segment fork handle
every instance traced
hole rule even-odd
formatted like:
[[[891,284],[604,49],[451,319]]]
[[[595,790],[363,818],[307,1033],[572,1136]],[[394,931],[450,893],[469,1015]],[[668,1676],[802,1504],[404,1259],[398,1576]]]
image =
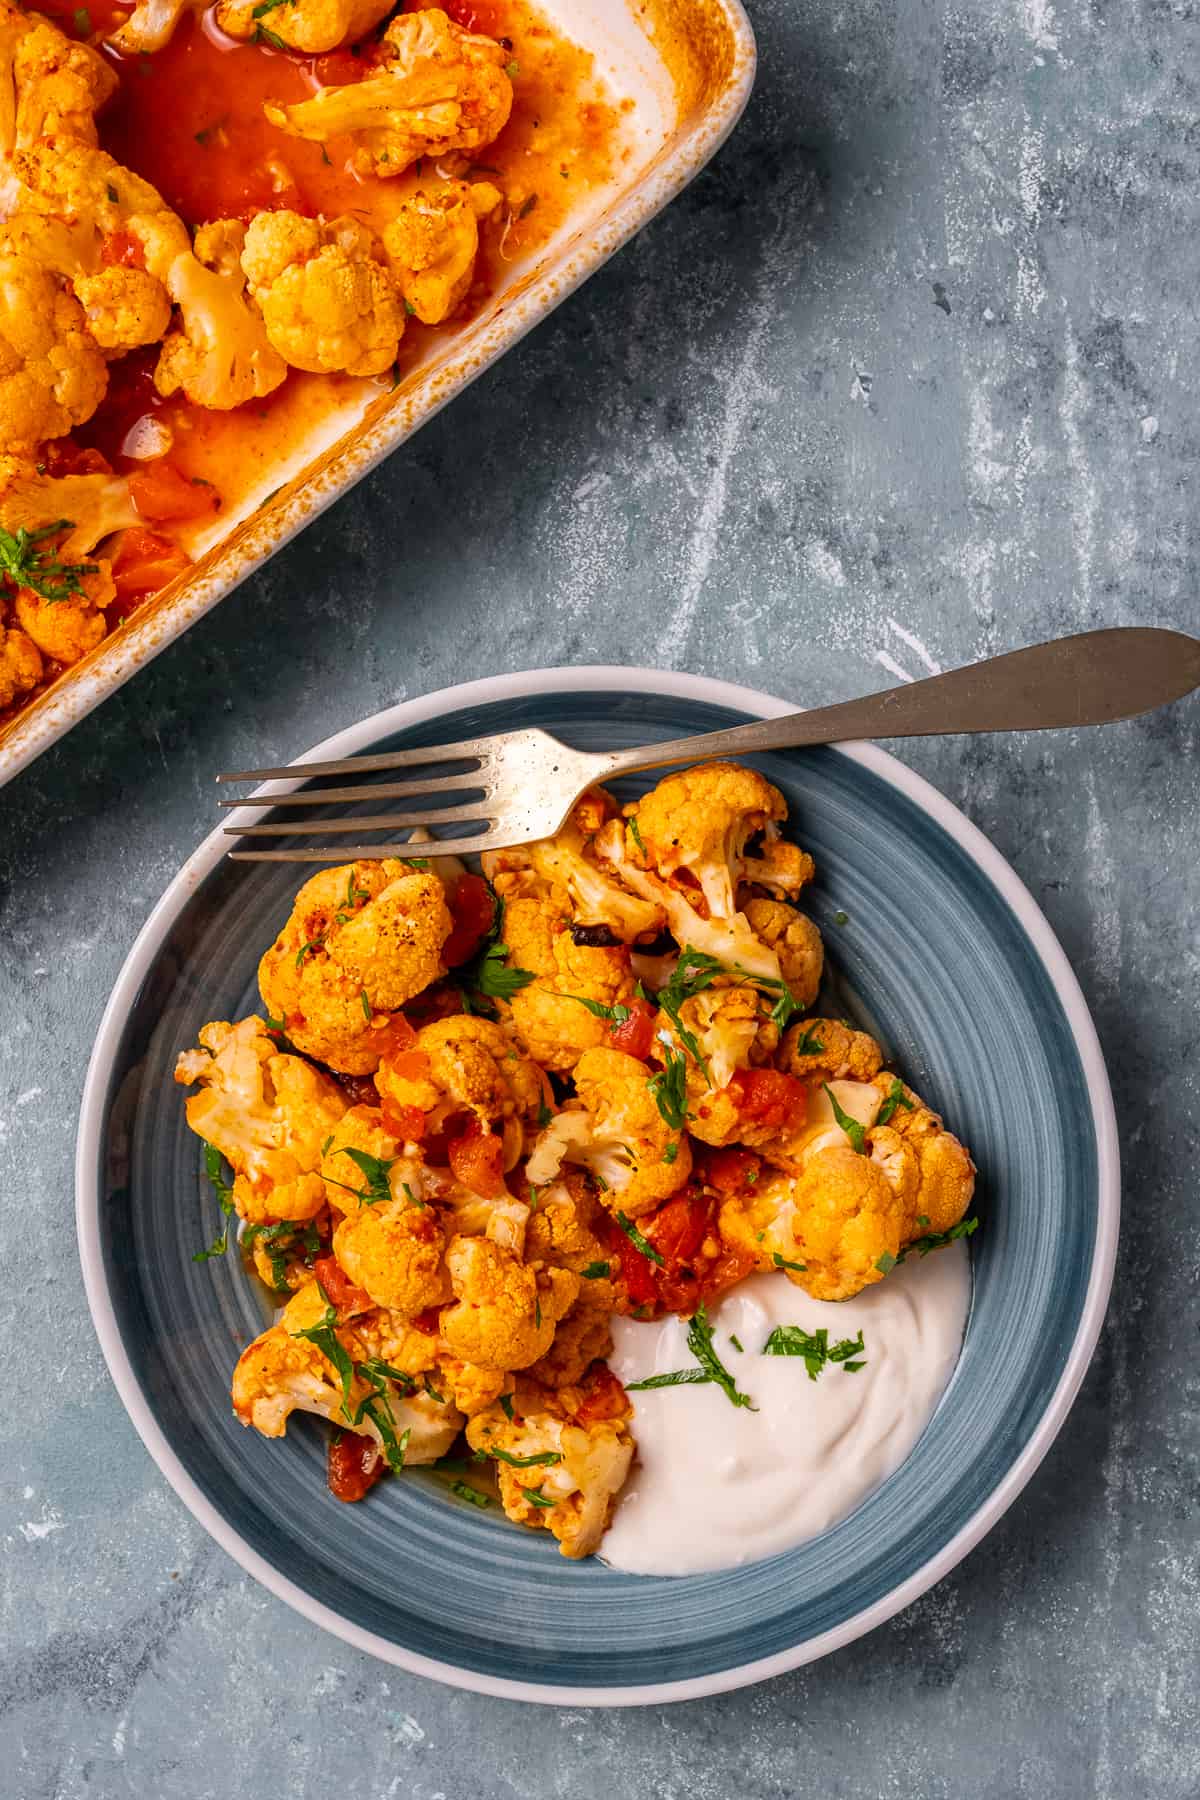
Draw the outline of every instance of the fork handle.
[[[1174,630],[1127,627],[1104,629],[1053,640],[842,703],[612,755],[611,774],[697,759],[853,740],[983,732],[1040,730],[1102,724],[1129,718],[1182,697],[1200,685],[1200,640]]]

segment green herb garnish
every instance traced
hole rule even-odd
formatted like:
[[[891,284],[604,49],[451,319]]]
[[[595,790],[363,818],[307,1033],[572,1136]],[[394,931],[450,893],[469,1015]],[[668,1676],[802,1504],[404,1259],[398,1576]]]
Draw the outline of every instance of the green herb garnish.
[[[885,1276],[895,1268],[899,1259],[891,1253],[885,1251],[876,1260],[874,1264],[875,1269]]]
[[[816,1381],[829,1363],[842,1364],[847,1372],[856,1372],[865,1365],[860,1359],[865,1347],[861,1330],[854,1339],[843,1339],[830,1346],[827,1327],[810,1334],[798,1326],[777,1326],[769,1336],[762,1353],[766,1355],[803,1358],[810,1380]]]
[[[702,1368],[713,1382],[720,1386],[734,1406],[757,1411],[749,1396],[739,1391],[732,1375],[724,1366],[716,1351],[712,1328],[708,1319],[706,1308],[702,1302],[690,1321],[687,1338],[688,1347]]]
[[[372,1018],[372,1007],[364,987],[360,989],[360,1001],[364,1017],[369,1024]]]
[[[670,1047],[669,1040],[663,1038],[666,1067],[648,1079],[647,1085],[663,1119],[672,1129],[681,1130],[687,1121],[686,1056]]]
[[[487,1448],[483,1454],[510,1467],[521,1468],[556,1465],[563,1460],[559,1452],[547,1452],[534,1454],[526,1457],[515,1456],[508,1452],[494,1448]]]
[[[700,1368],[692,1368],[652,1376],[641,1381],[624,1384],[627,1392],[664,1388],[680,1385],[693,1385],[710,1384],[712,1378]]]
[[[321,934],[303,943],[297,952],[294,965],[297,969],[301,969],[307,956],[324,947],[325,943],[325,936]]]
[[[828,1083],[822,1083],[823,1088],[830,1101],[836,1122],[848,1138],[853,1149],[859,1154],[866,1154],[866,1128],[842,1108]]]
[[[322,1352],[336,1369],[342,1384],[342,1412],[348,1421],[355,1422],[350,1405],[350,1398],[355,1372],[352,1359],[337,1337],[335,1328],[338,1322],[337,1310],[322,1285],[318,1282],[318,1290],[325,1301],[327,1310],[321,1319],[311,1326],[291,1333],[293,1337],[310,1342]]]
[[[20,526],[15,534],[0,526],[0,577],[15,587],[29,590],[45,601],[55,603],[86,592],[82,577],[99,572],[97,564],[63,564],[51,550],[37,548],[45,539],[73,527],[73,521],[61,519],[32,531]]]
[[[774,1252],[772,1258],[774,1266],[779,1269],[797,1272],[803,1272],[807,1270],[807,1263],[785,1259],[780,1253]]]
[[[629,1020],[631,1010],[623,1004],[609,1006],[581,995],[558,993],[555,997],[568,998],[582,1005],[594,1016],[619,1024]]]
[[[490,1508],[491,1502],[490,1497],[459,1479],[451,1484],[451,1492],[460,1498],[482,1509]]]
[[[582,1278],[588,1280],[606,1279],[610,1276],[611,1266],[608,1261],[598,1261],[588,1264],[581,1273]]]
[[[89,10],[85,7],[79,7],[74,12],[74,22],[77,33],[80,38],[88,38],[92,33],[92,22]]]
[[[627,1216],[624,1212],[618,1210],[615,1215],[617,1225],[638,1251],[660,1267],[665,1266],[663,1257]]]
[[[980,1224],[977,1215],[960,1221],[944,1233],[928,1233],[909,1242],[896,1260],[900,1262],[913,1252],[923,1257],[934,1251],[973,1234]],[[917,1224],[929,1224],[928,1216],[922,1215],[917,1218]]]
[[[647,855],[636,815],[631,815],[626,822],[626,827],[629,834],[633,839],[639,853],[645,859]]]
[[[259,22],[255,25],[254,37],[255,41],[265,44],[278,51],[287,51],[289,47],[282,38]]]
[[[341,1146],[337,1153],[349,1157],[355,1164],[366,1179],[366,1187],[357,1189],[335,1179],[332,1184],[357,1196],[361,1204],[373,1205],[391,1200],[390,1171],[399,1158],[381,1159],[354,1147]]]
[[[498,1403],[509,1422],[514,1422],[514,1412],[512,1396],[508,1393],[503,1393],[498,1398]]]
[[[816,1036],[816,1026],[809,1025],[798,1039],[794,1048],[793,1054],[800,1056],[823,1054],[825,1050],[825,1044]]]
[[[736,1335],[732,1333],[730,1335],[730,1342],[737,1351],[744,1354],[744,1347]]]
[[[876,1123],[880,1125],[886,1124],[900,1107],[913,1110],[913,1101],[907,1097],[903,1084],[898,1077],[893,1077],[891,1088],[880,1109]]]
[[[555,1500],[544,1495],[540,1489],[526,1488],[522,1491],[525,1499],[536,1507],[543,1509],[553,1508],[556,1504]]]
[[[215,1146],[205,1140],[204,1147],[204,1167],[206,1176],[214,1190],[222,1212],[229,1218],[235,1210],[232,1186],[224,1178],[222,1156]],[[193,1262],[202,1262],[225,1254],[229,1245],[229,1225],[207,1248],[192,1254]]]

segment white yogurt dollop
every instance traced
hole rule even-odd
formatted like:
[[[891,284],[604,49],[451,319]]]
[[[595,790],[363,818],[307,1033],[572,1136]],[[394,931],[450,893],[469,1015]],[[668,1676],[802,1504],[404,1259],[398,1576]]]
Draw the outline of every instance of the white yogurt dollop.
[[[711,1312],[715,1344],[723,1363],[759,1410],[735,1407],[717,1385],[683,1385],[633,1394],[638,1458],[601,1548],[602,1559],[625,1571],[650,1574],[682,1574],[752,1562],[815,1536],[847,1515],[906,1459],[933,1413],[959,1356],[971,1292],[970,1262],[965,1244],[957,1243],[922,1259],[914,1259],[850,1301],[815,1302],[782,1274],[759,1274],[740,1285]],[[649,1324],[615,1317],[612,1370],[626,1385],[659,1373],[696,1367],[687,1345],[687,1322],[674,1317]],[[825,1326],[830,1345],[863,1332],[865,1368],[852,1373],[831,1362],[814,1382],[801,1358],[762,1355],[763,1346],[776,1325],[798,1325],[810,1334]]]

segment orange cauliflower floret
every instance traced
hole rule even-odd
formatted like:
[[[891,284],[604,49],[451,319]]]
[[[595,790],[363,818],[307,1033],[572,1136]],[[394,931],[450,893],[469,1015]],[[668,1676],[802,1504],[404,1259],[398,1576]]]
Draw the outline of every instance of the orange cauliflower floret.
[[[610,1294],[608,1253],[594,1229],[604,1213],[583,1170],[569,1167],[553,1184],[539,1190],[536,1209],[532,1211],[526,1226],[525,1247],[526,1257],[569,1269],[584,1277],[583,1302],[590,1296],[597,1304],[608,1305]]]
[[[858,1082],[869,1082],[877,1075],[882,1063],[882,1053],[877,1042],[866,1033],[832,1019],[810,1018],[787,1029],[780,1044],[776,1060],[779,1067],[800,1079],[826,1081],[848,1079]]]
[[[577,1298],[580,1282],[575,1274],[559,1268],[536,1269],[521,1262],[515,1254],[484,1237],[454,1237],[445,1256],[456,1301],[441,1313],[441,1332],[450,1353],[485,1369],[510,1370],[528,1367],[549,1351],[557,1324]]]
[[[659,1014],[659,1028],[675,1050],[686,1058],[686,1090],[691,1134],[709,1145],[723,1145],[736,1141],[755,1145],[763,1135],[744,1119],[739,1096],[728,1087],[735,1073],[768,1063],[778,1043],[778,1030],[770,1018],[774,999],[745,984],[709,987],[685,1000],[679,1008],[679,1023],[701,1056],[698,1063],[676,1024],[664,1013]]]
[[[320,141],[349,134],[354,141],[353,164],[358,173],[397,176],[420,157],[438,158],[453,150],[474,150],[492,142],[507,123],[512,104],[512,83],[505,69],[509,54],[494,39],[459,28],[441,9],[431,8],[399,15],[389,25],[379,45],[386,66],[357,83],[322,89],[308,101],[284,107],[268,101],[263,109],[271,123],[290,134]]]
[[[553,1389],[578,1384],[592,1363],[607,1357],[613,1346],[609,1311],[593,1303],[596,1297],[590,1292],[593,1283],[585,1283],[579,1299],[560,1323],[549,1351],[529,1368],[528,1376]]]
[[[897,1261],[903,1237],[904,1205],[877,1164],[846,1144],[822,1149],[806,1162],[802,1174],[792,1183],[792,1232],[798,1260],[806,1266],[800,1271],[788,1271],[790,1277],[816,1299],[833,1300],[847,1298],[884,1277]]]
[[[645,1063],[620,1051],[602,1048],[586,1051],[574,1069],[577,1103],[556,1115],[540,1135],[526,1168],[529,1181],[538,1187],[556,1178],[564,1160],[583,1164],[600,1182],[603,1204],[634,1217],[653,1211],[685,1183],[691,1171],[691,1151],[686,1132],[671,1127],[660,1112],[651,1083],[655,1076]]]
[[[0,0],[0,163],[12,158],[14,151],[34,145],[59,132],[92,144],[96,142],[95,112],[112,96],[117,86],[117,74],[89,45],[69,39],[45,18]]]
[[[441,883],[433,873],[410,870],[403,861],[362,861],[320,872],[301,887],[286,925],[260,962],[259,981],[265,1003],[274,1016],[285,1018],[289,1035],[297,1048],[348,1074],[372,1074],[385,1047],[388,1016],[444,973],[439,954],[452,926]]]
[[[744,914],[755,936],[777,956],[782,977],[796,1003],[804,1009],[814,1005],[820,986],[824,964],[824,948],[819,930],[813,921],[782,901],[764,898],[751,898],[744,905]]]
[[[549,1529],[558,1540],[563,1555],[577,1559],[593,1553],[598,1547],[632,1463],[635,1445],[630,1427],[631,1409],[620,1385],[603,1367],[579,1384],[552,1391],[526,1378],[517,1383],[512,1420],[498,1404],[475,1416],[467,1427],[467,1441],[475,1451],[496,1459],[501,1500],[508,1518],[532,1528]]]
[[[116,596],[109,562],[93,565],[80,565],[82,593],[60,600],[46,600],[30,589],[22,586],[16,594],[14,609],[20,626],[44,655],[66,665],[75,664],[106,636],[107,626],[103,611]]]
[[[0,240],[6,248],[28,257],[70,282],[83,311],[89,335],[110,356],[160,340],[170,323],[171,303],[164,286],[145,269],[101,261],[102,238],[94,223],[72,222],[35,211],[12,215],[0,232]]]
[[[498,208],[503,197],[498,189],[486,181],[472,184],[457,180],[431,191],[420,189],[405,199],[383,231],[383,244],[401,294],[408,309],[424,324],[438,324],[454,312],[466,295],[471,282],[479,246],[479,222]]]
[[[590,1011],[583,1000],[607,1009],[631,1003],[634,985],[627,948],[595,948],[575,943],[570,930],[570,905],[565,889],[545,884],[530,871],[497,872],[494,886],[506,905],[504,927],[509,967],[530,973],[536,978],[515,992],[505,1009],[520,1040],[537,1062],[547,1069],[571,1069],[585,1049],[606,1043],[609,1020]]]
[[[181,324],[166,336],[155,372],[155,386],[166,397],[181,390],[197,406],[226,411],[272,392],[286,377],[287,365],[269,340],[263,318],[245,295],[246,281],[240,262],[246,229],[236,220],[219,220],[197,230],[193,249],[176,257],[165,274],[167,290],[179,309]]]
[[[41,656],[36,646],[24,632],[14,628],[0,628],[0,708],[9,706],[21,696],[31,691],[42,678],[44,670]]]
[[[347,1109],[322,1146],[320,1173],[325,1184],[327,1202],[336,1214],[355,1214],[366,1200],[387,1201],[405,1199],[405,1182],[418,1200],[425,1200],[424,1172],[418,1156],[407,1153],[394,1135],[384,1126],[380,1109],[361,1103]]]
[[[506,1372],[481,1368],[448,1355],[440,1355],[437,1361],[435,1380],[439,1390],[468,1418],[492,1405],[510,1386],[510,1378]]]
[[[20,209],[21,231],[31,233],[33,214],[47,222],[42,254],[57,258],[72,279],[106,270],[105,244],[117,237],[123,258],[131,238],[136,243],[144,270],[164,292],[169,271],[178,258],[191,254],[187,229],[152,185],[94,145],[66,136],[39,143],[14,157],[14,169],[22,187]]]
[[[273,34],[293,49],[309,54],[322,54],[344,44],[357,42],[391,10],[391,0],[284,0],[271,6],[265,21]],[[217,23],[229,36],[242,40],[253,38],[265,9],[254,0],[220,0],[216,10]]]
[[[127,57],[151,55],[164,48],[170,40],[179,21],[187,11],[203,11],[205,0],[140,0],[119,28],[108,33],[106,41]]]
[[[554,837],[530,844],[525,852],[496,852],[496,861],[523,855],[541,880],[568,892],[574,926],[586,932],[609,934],[608,940],[631,944],[640,939],[657,937],[667,924],[663,905],[630,893],[616,881],[608,864],[596,858],[595,835],[616,816],[616,804],[604,789],[592,789],[576,804],[566,824]]]
[[[323,1144],[346,1112],[346,1101],[335,1084],[299,1058],[282,1053],[257,1015],[233,1025],[218,1021],[202,1027],[198,1049],[179,1056],[174,1079],[184,1085],[199,1084],[201,1090],[188,1098],[185,1110],[189,1127],[225,1157],[235,1171],[234,1198],[240,1216],[256,1223],[313,1219],[326,1203],[326,1192],[319,1174]]]
[[[937,1235],[949,1231],[964,1217],[973,1197],[976,1169],[967,1149],[945,1127],[940,1117],[911,1089],[891,1074],[880,1074],[874,1079],[883,1101],[876,1127],[867,1134],[870,1152],[906,1202],[905,1242],[927,1234]]]
[[[413,1193],[388,1202],[363,1201],[341,1219],[333,1234],[333,1251],[345,1274],[380,1306],[410,1318],[451,1298],[449,1281],[442,1264],[444,1234],[434,1207],[417,1199]]]
[[[451,1113],[468,1108],[487,1126],[505,1129],[507,1167],[517,1160],[523,1145],[522,1124],[533,1125],[546,1102],[547,1084],[536,1063],[521,1054],[500,1024],[474,1014],[454,1015],[422,1027],[411,1048],[401,1051],[393,1063],[386,1055],[374,1077],[379,1094],[397,1107],[415,1107],[427,1115],[427,1130],[436,1132]]]
[[[108,376],[104,356],[88,334],[82,308],[57,275],[25,255],[0,252],[0,450],[31,449],[42,440],[60,437],[91,417],[106,392]]]
[[[252,298],[261,311],[268,339],[276,352],[292,367],[318,372],[344,372],[361,377],[380,374],[394,362],[406,319],[370,229],[347,215],[327,222],[285,211],[258,214],[247,229],[241,262]]]
[[[756,934],[738,903],[738,887],[750,882],[796,893],[813,870],[810,858],[778,837],[779,822],[786,817],[786,804],[780,792],[753,770],[737,765],[712,763],[666,777],[629,812],[628,824],[613,820],[597,835],[595,848],[629,889],[664,908],[669,930],[681,946],[690,946],[757,979],[778,983],[782,978],[780,959],[775,949]],[[763,854],[750,854],[749,839],[762,836]]]
[[[333,1421],[342,1427],[374,1440],[393,1467],[433,1462],[446,1453],[463,1424],[463,1416],[451,1403],[397,1370],[384,1353],[388,1341],[371,1317],[342,1323],[314,1280],[295,1294],[276,1320],[238,1359],[232,1383],[233,1409],[242,1422],[270,1437],[283,1436],[292,1411],[302,1410]],[[321,1345],[333,1348],[335,1341],[351,1364],[349,1371],[341,1370]]]

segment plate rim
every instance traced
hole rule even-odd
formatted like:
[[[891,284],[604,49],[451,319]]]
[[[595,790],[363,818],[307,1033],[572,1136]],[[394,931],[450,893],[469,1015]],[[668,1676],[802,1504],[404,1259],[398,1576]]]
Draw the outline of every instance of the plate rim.
[[[745,1687],[806,1665],[857,1639],[903,1610],[952,1570],[1001,1518],[1029,1481],[1060,1431],[1089,1366],[1105,1317],[1114,1272],[1120,1216],[1120,1166],[1115,1111],[1099,1038],[1074,971],[1043,911],[1005,857],[960,809],[917,773],[873,743],[846,743],[834,747],[906,795],[961,846],[1005,899],[1030,940],[1064,1009],[1084,1074],[1097,1147],[1097,1223],[1091,1266],[1081,1315],[1061,1376],[1025,1446],[1005,1475],[955,1535],[904,1582],[835,1627],[772,1655],[687,1679],[627,1686],[559,1686],[485,1674],[413,1652],[355,1624],[305,1592],[247,1544],[188,1475],[147,1403],[122,1341],[107,1283],[101,1246],[98,1159],[110,1071],[130,1007],[176,915],[228,849],[224,826],[249,824],[266,809],[250,803],[232,813],[188,857],[155,904],[123,962],[102,1016],[88,1065],[79,1117],[75,1167],[77,1239],[86,1297],[105,1361],[125,1410],[155,1464],[199,1524],[246,1572],[301,1615],[353,1647],[406,1670],[460,1689],[506,1699],[580,1707],[652,1705],[706,1697]],[[296,758],[297,779],[267,783],[254,791],[265,800],[301,785],[304,763],[355,754],[382,736],[465,707],[550,692],[639,692],[707,702],[768,718],[800,709],[795,702],[719,678],[636,666],[581,665],[511,672],[457,684],[393,704],[329,736]]]

